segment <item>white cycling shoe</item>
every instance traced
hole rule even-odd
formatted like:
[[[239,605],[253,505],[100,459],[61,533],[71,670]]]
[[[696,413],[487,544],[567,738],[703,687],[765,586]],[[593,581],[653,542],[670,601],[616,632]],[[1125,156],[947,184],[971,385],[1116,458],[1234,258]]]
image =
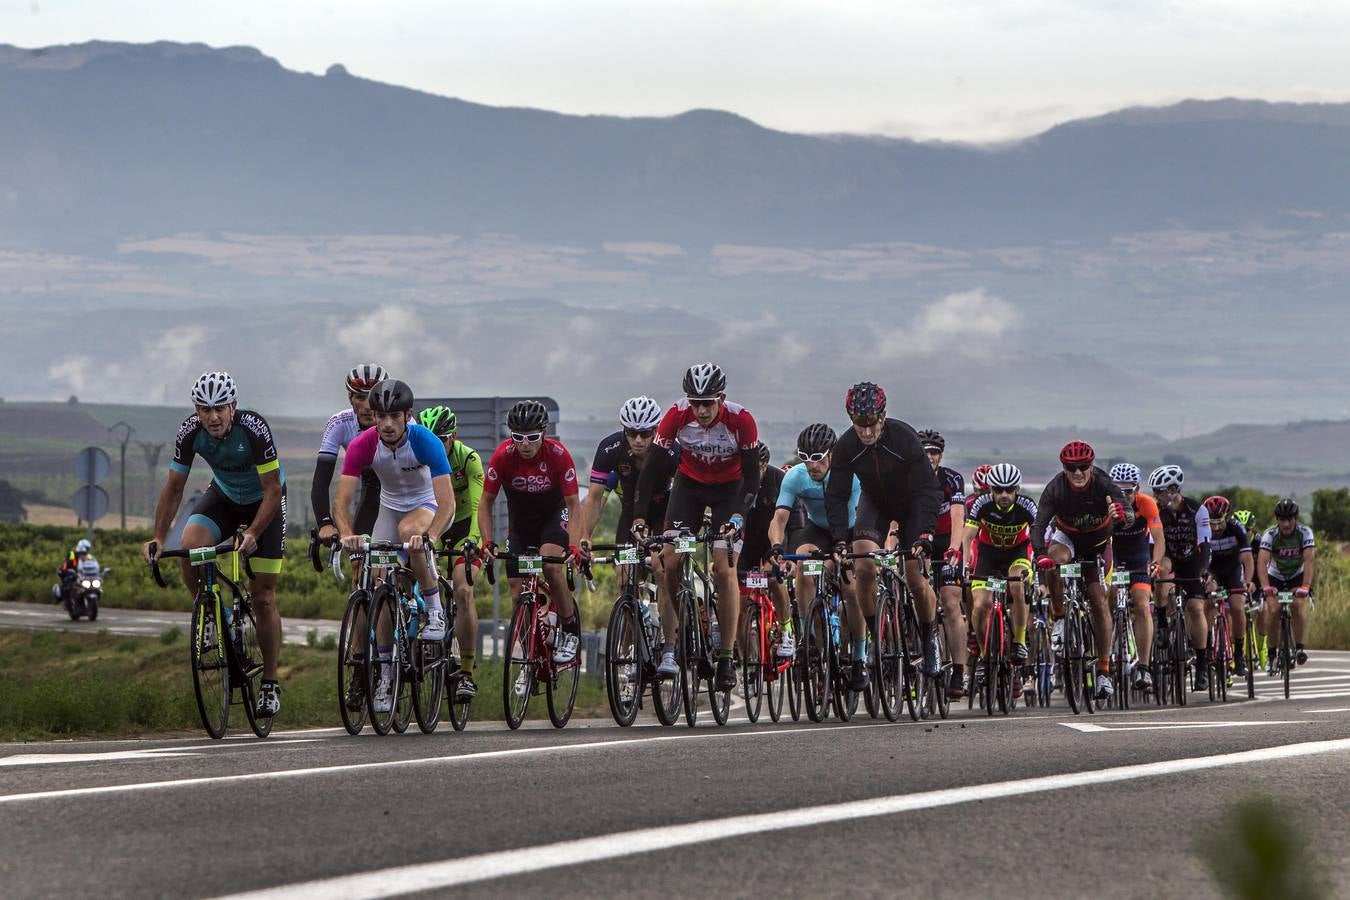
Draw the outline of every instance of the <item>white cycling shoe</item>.
[[[557,665],[565,665],[571,663],[576,657],[579,644],[579,636],[565,632],[559,632],[553,658],[553,662]]]
[[[795,653],[796,648],[794,635],[790,633],[784,633],[780,637],[777,655],[778,658],[783,659],[791,658]]]
[[[447,618],[443,608],[437,608],[427,611],[427,624],[420,634],[421,639],[435,641],[444,640],[447,626]]]

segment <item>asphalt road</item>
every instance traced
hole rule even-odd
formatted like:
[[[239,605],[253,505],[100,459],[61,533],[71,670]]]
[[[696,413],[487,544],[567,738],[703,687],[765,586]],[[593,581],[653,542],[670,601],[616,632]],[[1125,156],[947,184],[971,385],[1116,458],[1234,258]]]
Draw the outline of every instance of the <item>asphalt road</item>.
[[[187,631],[190,621],[190,613],[158,610],[142,610],[101,607],[96,621],[91,622],[86,619],[71,621],[64,606],[51,603],[0,602],[0,628],[17,628],[35,630],[60,630],[94,633],[104,629],[114,634],[148,637],[156,637],[167,628],[175,626]],[[303,644],[307,642],[309,631],[314,630],[320,639],[330,633],[336,638],[341,623],[335,620],[283,619],[284,642]]]
[[[209,896],[270,889],[275,897],[390,896],[421,892],[449,896],[871,896],[1214,897],[1217,890],[1195,851],[1198,840],[1224,826],[1230,803],[1257,793],[1277,798],[1342,897],[1350,892],[1350,653],[1319,652],[1296,676],[1293,700],[1272,699],[1276,687],[1261,676],[1261,699],[1213,705],[1194,694],[1187,708],[1073,716],[1061,706],[992,718],[960,709],[946,722],[803,724],[713,726],[706,713],[699,728],[619,727],[599,721],[507,732],[501,725],[381,738],[329,730],[278,734],[268,739],[114,741],[0,746],[0,880],[6,896]]]

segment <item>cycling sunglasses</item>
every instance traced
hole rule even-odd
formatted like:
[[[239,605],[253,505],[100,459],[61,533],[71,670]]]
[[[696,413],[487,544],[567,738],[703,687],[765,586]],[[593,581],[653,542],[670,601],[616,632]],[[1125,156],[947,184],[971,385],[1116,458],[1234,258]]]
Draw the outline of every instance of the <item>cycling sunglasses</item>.
[[[822,452],[808,453],[798,450],[797,453],[799,459],[803,462],[810,462],[817,463],[822,461],[829,455],[829,451]]]
[[[536,443],[542,440],[544,436],[543,432],[523,433],[511,432],[510,436],[513,442],[520,443]]]
[[[624,433],[627,437],[634,438],[650,438],[654,435],[655,431],[654,429],[625,429]]]
[[[1072,473],[1084,472],[1092,468],[1092,463],[1072,464],[1067,464],[1063,464],[1064,471]]]
[[[883,417],[879,414],[871,415],[859,415],[850,417],[853,424],[862,427],[869,427],[878,423]]]
[[[715,407],[719,401],[718,397],[706,398],[700,398],[688,397],[688,401],[691,406],[700,408]]]

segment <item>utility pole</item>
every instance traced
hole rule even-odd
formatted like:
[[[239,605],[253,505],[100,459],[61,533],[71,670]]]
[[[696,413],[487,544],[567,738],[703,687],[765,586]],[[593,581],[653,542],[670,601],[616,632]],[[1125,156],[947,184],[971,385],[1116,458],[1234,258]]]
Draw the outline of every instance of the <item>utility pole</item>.
[[[155,489],[157,464],[159,456],[165,444],[161,442],[137,441],[144,454],[148,473],[147,496],[147,516],[153,520],[156,503]]]
[[[127,423],[121,421],[108,428],[109,433],[114,432],[118,429],[124,429],[120,442],[120,527],[124,532],[127,526],[126,521],[126,456],[127,446],[135,429]]]

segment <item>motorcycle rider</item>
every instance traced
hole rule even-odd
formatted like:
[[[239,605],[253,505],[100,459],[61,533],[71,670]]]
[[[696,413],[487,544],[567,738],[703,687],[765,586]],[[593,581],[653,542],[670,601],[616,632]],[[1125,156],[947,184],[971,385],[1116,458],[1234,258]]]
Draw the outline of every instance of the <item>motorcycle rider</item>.
[[[59,603],[63,600],[67,591],[75,581],[77,576],[80,562],[90,555],[92,548],[91,542],[86,539],[80,539],[76,544],[73,550],[69,551],[67,556],[58,570],[59,584],[53,587],[54,602]]]

